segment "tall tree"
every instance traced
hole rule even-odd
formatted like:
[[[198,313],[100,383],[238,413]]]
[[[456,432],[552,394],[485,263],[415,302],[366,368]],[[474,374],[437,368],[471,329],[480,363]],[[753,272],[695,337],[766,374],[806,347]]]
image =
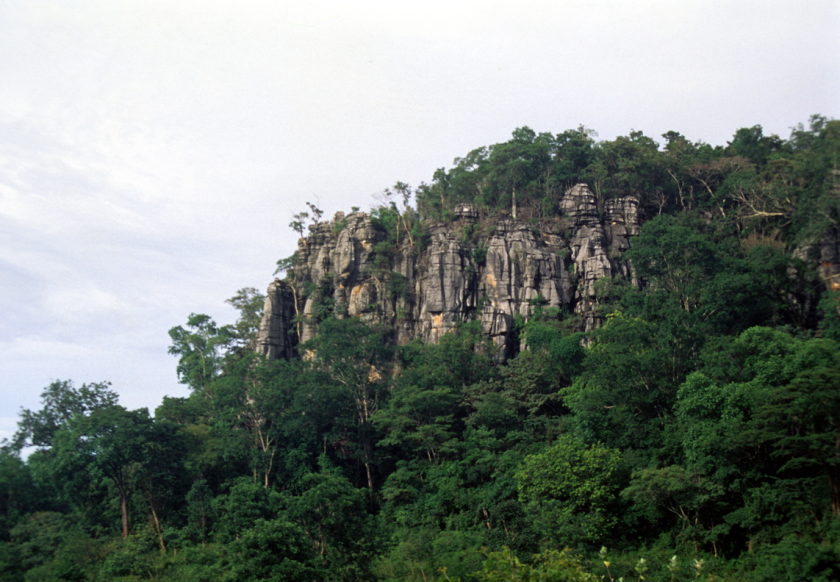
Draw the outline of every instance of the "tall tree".
[[[372,496],[374,487],[374,474],[373,470],[375,431],[371,421],[386,397],[393,351],[386,342],[385,329],[369,324],[358,318],[337,319],[329,318],[321,323],[317,337],[303,346],[310,357],[310,366],[326,374],[333,382],[342,387],[354,410],[356,435],[360,448],[368,487]]]
[[[34,412],[28,409],[21,409],[17,431],[12,440],[13,448],[17,450],[27,446],[49,448],[57,431],[63,427],[75,417],[88,415],[97,410],[114,406],[118,400],[118,395],[110,387],[110,382],[84,384],[77,389],[70,380],[52,382],[41,394],[42,409]]]
[[[295,391],[303,385],[300,375],[301,367],[299,363],[285,361],[269,362],[257,354],[251,354],[232,365],[224,376],[214,383],[214,403],[220,425],[230,431],[230,435],[240,432],[248,443],[248,455],[255,479],[259,475],[264,487],[268,488],[277,469],[279,454],[287,440],[293,413],[301,413],[294,407]]]
[[[188,385],[192,391],[201,392],[221,371],[222,357],[224,352],[234,338],[235,332],[230,326],[218,326],[209,316],[202,314],[191,314],[188,319],[186,329],[180,326],[170,329],[169,333],[172,343],[168,350],[170,354],[180,356],[177,368],[178,377],[180,382]]]
[[[55,478],[83,490],[85,481],[96,481],[102,478],[108,479],[118,494],[121,517],[121,537],[127,537],[131,530],[129,502],[133,487],[133,471],[136,464],[145,464],[148,445],[153,436],[153,422],[145,409],[133,411],[115,405],[105,408],[97,409],[88,416],[77,416],[56,434],[52,451],[52,464]]]
[[[254,287],[243,287],[232,297],[224,301],[237,310],[239,315],[236,323],[232,326],[233,334],[233,341],[240,347],[253,351],[256,346],[256,341],[266,297]]]
[[[601,541],[618,519],[608,508],[616,499],[618,491],[615,475],[619,468],[621,455],[618,450],[608,448],[600,444],[589,446],[567,435],[563,435],[553,444],[541,453],[526,457],[515,476],[519,484],[520,499],[546,532],[558,544]]]

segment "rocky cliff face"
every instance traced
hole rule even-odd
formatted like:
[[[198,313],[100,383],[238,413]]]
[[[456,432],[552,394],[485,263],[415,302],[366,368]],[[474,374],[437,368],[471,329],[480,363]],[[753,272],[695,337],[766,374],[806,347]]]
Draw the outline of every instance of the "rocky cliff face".
[[[459,322],[475,316],[497,348],[501,359],[512,350],[512,334],[517,318],[527,322],[537,304],[564,309],[582,315],[582,328],[597,327],[595,281],[612,276],[632,277],[632,268],[621,256],[639,230],[638,201],[633,198],[609,200],[599,210],[595,195],[581,183],[567,191],[559,202],[563,218],[537,228],[508,216],[481,221],[470,205],[456,209],[456,221],[427,228],[428,242],[421,251],[410,245],[387,252],[375,247],[384,237],[367,214],[336,215],[336,221],[311,226],[309,236],[298,244],[298,265],[287,281],[276,280],[269,287],[258,342],[259,350],[271,358],[291,357],[297,344],[312,338],[317,331],[317,322],[327,308],[348,316],[359,316],[391,326],[396,343],[404,343],[416,338],[433,343]]]

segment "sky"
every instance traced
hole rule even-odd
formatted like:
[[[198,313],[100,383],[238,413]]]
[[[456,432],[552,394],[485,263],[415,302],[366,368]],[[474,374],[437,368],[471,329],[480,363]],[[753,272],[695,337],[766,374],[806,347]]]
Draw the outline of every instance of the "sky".
[[[672,129],[692,140],[723,146],[739,128],[757,125],[782,137],[817,113],[833,118],[840,116],[840,0],[531,1],[321,2],[292,1],[87,1],[0,0],[0,439],[14,433],[20,408],[38,409],[40,393],[51,381],[72,379],[76,385],[110,380],[125,407],[155,409],[164,396],[187,396],[187,388],[177,381],[175,357],[168,354],[170,328],[185,324],[190,313],[206,313],[220,323],[232,323],[237,313],[223,302],[245,286],[266,290],[278,261],[295,251],[297,235],[287,225],[311,201],[331,217],[336,211],[375,204],[374,195],[399,180],[415,186],[477,147],[505,141],[518,126],[555,134],[584,124],[605,141],[637,129],[654,138]]]

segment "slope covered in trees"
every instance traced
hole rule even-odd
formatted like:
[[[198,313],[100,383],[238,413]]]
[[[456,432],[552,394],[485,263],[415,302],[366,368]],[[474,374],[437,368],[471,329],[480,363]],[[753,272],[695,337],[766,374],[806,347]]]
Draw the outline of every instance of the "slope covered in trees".
[[[557,198],[573,184],[587,183],[602,210],[610,199],[635,196],[647,219],[626,253],[635,276],[598,281],[598,328],[586,330],[579,316],[535,301],[529,319],[516,322],[517,349],[501,364],[478,319],[462,321],[436,343],[410,342],[395,346],[393,329],[369,317],[349,317],[322,293],[315,322],[292,313],[293,326],[316,326],[297,351],[306,357],[270,361],[253,351],[263,298],[255,289],[244,289],[229,301],[242,315],[234,326],[217,326],[209,316],[194,314],[170,333],[179,378],[192,389],[190,398],[165,398],[154,414],[122,408],[109,385],[55,382],[43,391],[41,410],[22,410],[18,433],[0,454],[0,571],[3,580],[415,580],[750,580],[836,580],[840,575],[840,353],[836,250],[840,204],[840,123],[815,116],[808,130],[799,126],[787,140],[763,135],[760,126],[739,130],[727,146],[711,147],[669,131],[662,146],[638,132],[603,143],[584,127],[554,136],[519,128],[509,142],[475,150],[416,189],[416,209],[408,206],[408,185],[396,185],[404,204],[387,203],[372,214],[383,272],[392,254],[421,246],[431,225],[452,219],[458,205],[469,204],[484,221],[511,214],[539,229],[563,216]],[[299,263],[294,256],[281,262],[292,278]],[[292,225],[302,233],[306,215],[300,213]],[[24,461],[19,454],[24,447],[36,448]]]

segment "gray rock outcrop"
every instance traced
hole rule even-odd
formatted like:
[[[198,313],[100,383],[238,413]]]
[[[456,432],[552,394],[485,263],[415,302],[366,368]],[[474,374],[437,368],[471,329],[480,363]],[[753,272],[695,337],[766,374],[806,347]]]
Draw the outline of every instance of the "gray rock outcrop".
[[[335,221],[311,226],[308,238],[300,240],[293,276],[269,286],[265,312],[260,331],[257,348],[271,358],[288,357],[296,344],[309,340],[317,333],[317,323],[327,310],[346,316],[358,316],[390,326],[394,341],[401,344],[417,338],[434,343],[461,321],[479,318],[483,332],[492,339],[501,359],[510,354],[516,320],[528,321],[537,305],[557,308],[580,315],[581,329],[597,327],[595,281],[614,276],[632,278],[632,268],[622,256],[639,230],[638,201],[634,198],[611,199],[601,206],[587,186],[581,183],[567,191],[559,202],[562,218],[535,225],[507,216],[482,219],[470,204],[457,207],[454,222],[427,227],[424,249],[406,244],[397,249],[376,245],[386,238],[366,213],[337,214]]]

